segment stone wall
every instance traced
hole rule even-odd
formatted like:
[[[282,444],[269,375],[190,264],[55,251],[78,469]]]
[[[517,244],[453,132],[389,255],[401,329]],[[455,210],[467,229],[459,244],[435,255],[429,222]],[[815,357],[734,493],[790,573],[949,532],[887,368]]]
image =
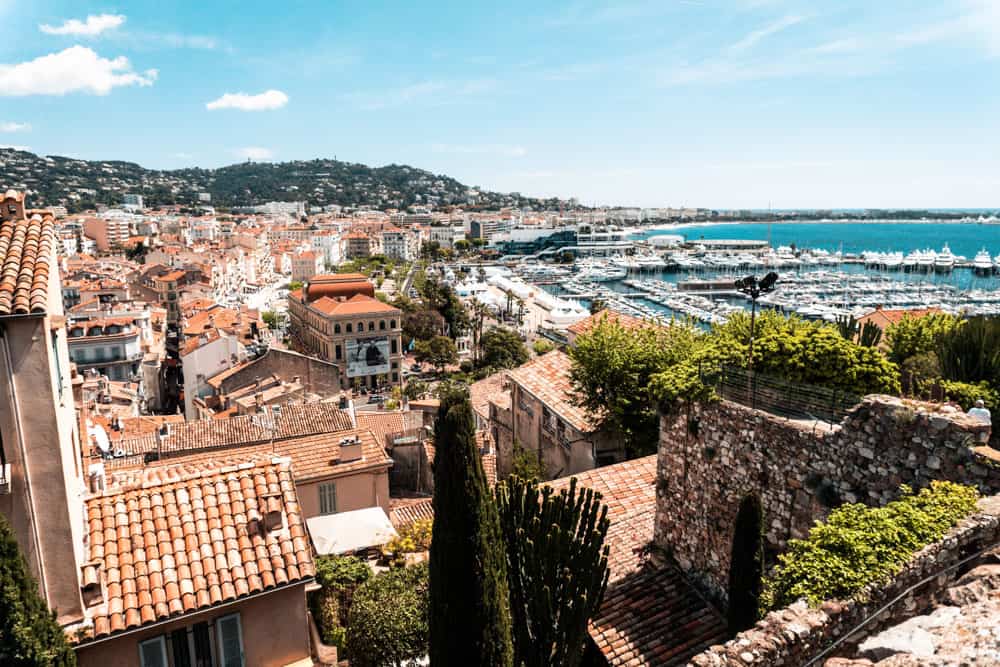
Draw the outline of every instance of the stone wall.
[[[271,348],[264,355],[248,364],[243,368],[224,379],[220,387],[220,393],[226,394],[251,384],[258,378],[266,378],[273,374],[288,382],[298,377],[306,392],[328,397],[340,394],[340,371],[336,364],[284,349]]]
[[[953,408],[884,396],[870,396],[857,406],[839,426],[831,427],[786,419],[726,401],[682,407],[677,413],[662,417],[658,465],[656,544],[670,554],[709,598],[724,608],[736,512],[742,499],[753,493],[760,497],[764,512],[764,530],[770,555],[783,549],[790,538],[804,537],[814,523],[843,501],[882,505],[896,497],[901,483],[920,488],[936,478],[975,484],[985,493],[1000,492],[1000,468],[973,453],[970,448],[986,426]]]
[[[979,511],[961,522],[942,539],[918,552],[890,582],[871,585],[860,593],[854,601],[828,601],[818,608],[811,608],[803,601],[770,613],[754,627],[723,645],[713,647],[689,660],[689,667],[745,667],[749,665],[803,667],[819,656],[839,638],[847,636],[851,643],[920,613],[929,608],[956,578],[956,571],[943,572],[974,554],[997,543],[1000,538],[1000,496],[980,499]],[[857,633],[856,627],[874,613],[877,617]],[[903,596],[885,611],[878,611],[898,596]],[[911,586],[917,586],[913,591],[906,592]]]

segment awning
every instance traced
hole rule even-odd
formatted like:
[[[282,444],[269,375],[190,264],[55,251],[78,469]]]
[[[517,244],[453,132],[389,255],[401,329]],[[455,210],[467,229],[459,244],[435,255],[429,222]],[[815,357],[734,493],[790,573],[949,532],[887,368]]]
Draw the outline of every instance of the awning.
[[[344,554],[364,549],[383,545],[397,535],[387,515],[381,507],[373,507],[364,509],[314,517],[306,520],[315,550],[319,555]]]

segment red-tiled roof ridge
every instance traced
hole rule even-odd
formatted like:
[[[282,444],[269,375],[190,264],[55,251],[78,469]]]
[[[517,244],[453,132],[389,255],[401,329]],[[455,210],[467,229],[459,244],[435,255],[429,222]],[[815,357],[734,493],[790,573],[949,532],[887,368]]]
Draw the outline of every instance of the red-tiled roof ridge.
[[[50,272],[57,269],[53,264],[56,237],[53,217],[50,212],[29,211],[24,218],[0,222],[0,315],[44,314],[47,308]]]
[[[530,361],[523,365],[506,373],[511,379],[561,417],[577,430],[585,433],[595,431],[596,425],[585,409],[575,404],[573,400],[573,390],[570,380],[572,361],[570,357],[559,349],[555,349]]]
[[[611,322],[615,322],[626,329],[633,329],[651,326],[658,326],[655,321],[641,318],[633,316],[607,309],[604,309],[568,326],[566,330],[580,336],[589,331],[599,324],[606,321]]]

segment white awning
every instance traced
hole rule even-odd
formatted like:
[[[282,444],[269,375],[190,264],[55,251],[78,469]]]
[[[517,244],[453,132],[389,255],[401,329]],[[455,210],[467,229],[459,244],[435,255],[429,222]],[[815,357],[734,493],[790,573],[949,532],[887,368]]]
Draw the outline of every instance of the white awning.
[[[340,554],[350,553],[367,548],[381,546],[397,535],[387,515],[381,507],[373,507],[364,509],[314,517],[306,520],[315,550],[319,555]]]

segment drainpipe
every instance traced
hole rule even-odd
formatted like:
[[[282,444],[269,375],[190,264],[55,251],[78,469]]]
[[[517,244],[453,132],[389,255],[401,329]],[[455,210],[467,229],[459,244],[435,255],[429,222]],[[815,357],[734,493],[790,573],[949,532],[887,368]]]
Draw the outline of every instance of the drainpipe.
[[[34,502],[31,490],[30,476],[28,472],[28,463],[20,414],[20,407],[14,383],[14,379],[6,325],[0,322],[0,340],[2,344],[6,378],[11,398],[16,433],[23,469],[23,475],[25,494],[28,505],[32,544],[35,552],[39,567],[39,585],[49,599],[46,579],[46,570],[44,564],[44,555],[40,543]]]

